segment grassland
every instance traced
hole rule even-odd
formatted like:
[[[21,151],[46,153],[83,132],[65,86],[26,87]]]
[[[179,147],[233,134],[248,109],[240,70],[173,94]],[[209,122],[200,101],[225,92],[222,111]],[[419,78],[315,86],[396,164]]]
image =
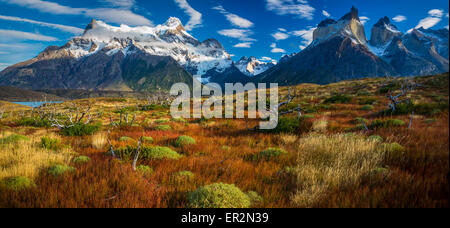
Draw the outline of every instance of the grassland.
[[[294,127],[272,132],[256,131],[247,129],[257,125],[257,121],[222,119],[171,119],[168,107],[156,105],[148,108],[145,100],[130,99],[98,98],[71,101],[81,106],[91,104],[96,115],[93,124],[101,126],[93,135],[65,136],[58,128],[25,126],[19,121],[32,113],[22,107],[2,104],[5,114],[0,122],[0,207],[51,207],[150,208],[159,207],[182,208],[194,205],[205,207],[209,205],[190,202],[192,198],[216,196],[209,191],[218,191],[227,193],[227,206],[266,208],[305,207],[309,208],[338,207],[395,207],[432,208],[449,206],[449,75],[445,75],[414,78],[418,86],[404,97],[412,101],[412,106],[402,108],[403,113],[385,114],[388,107],[387,89],[398,93],[399,89],[391,79],[384,78],[349,81],[328,85],[296,85],[298,95],[286,109],[302,107],[302,123],[294,121],[298,113],[283,117],[288,124],[295,123]],[[137,172],[132,167],[134,153],[143,135],[142,147]],[[111,127],[111,120],[118,125],[120,116],[136,116],[134,122]],[[119,159],[111,157],[109,140]],[[68,102],[51,106],[62,110]],[[286,95],[289,88],[282,88],[281,92]],[[214,203],[215,208],[222,205]]]

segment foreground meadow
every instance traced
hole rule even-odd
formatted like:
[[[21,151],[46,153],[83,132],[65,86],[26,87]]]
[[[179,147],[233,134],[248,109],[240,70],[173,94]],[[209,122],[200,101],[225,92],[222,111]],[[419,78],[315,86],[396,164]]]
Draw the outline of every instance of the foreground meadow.
[[[237,207],[275,208],[308,207],[449,207],[449,75],[415,78],[414,87],[401,96],[402,101],[392,110],[390,95],[402,94],[402,81],[385,78],[343,82],[324,86],[312,85],[301,85],[294,87],[298,95],[281,112],[301,107],[301,118],[296,111],[281,117],[279,127],[273,131],[261,131],[253,128],[259,122],[255,121],[224,119],[171,119],[167,105],[151,104],[146,100],[101,98],[79,100],[47,106],[45,112],[35,111],[3,102],[0,109],[0,207],[96,207],[105,208],[130,207],[134,208]],[[90,106],[89,115],[61,116],[59,122],[49,115],[53,110],[64,110],[71,113]],[[50,126],[69,119],[81,120],[69,128]],[[288,94],[288,88],[283,88],[281,93]],[[136,151],[140,153],[135,163]]]

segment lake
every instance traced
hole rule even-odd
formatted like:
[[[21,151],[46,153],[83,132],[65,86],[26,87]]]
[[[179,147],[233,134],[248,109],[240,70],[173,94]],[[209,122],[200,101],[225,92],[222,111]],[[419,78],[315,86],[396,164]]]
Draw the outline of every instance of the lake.
[[[43,104],[45,103],[54,104],[63,103],[63,101],[49,101],[45,102],[11,102],[16,104],[28,106],[34,108],[38,107]]]

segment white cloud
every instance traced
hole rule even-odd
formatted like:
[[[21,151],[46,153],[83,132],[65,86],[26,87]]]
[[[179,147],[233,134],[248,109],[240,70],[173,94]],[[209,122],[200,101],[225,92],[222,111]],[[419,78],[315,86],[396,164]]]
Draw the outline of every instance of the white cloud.
[[[313,36],[314,30],[317,28],[313,27],[309,27],[309,28],[302,30],[295,31],[291,32],[292,35],[300,37],[303,39],[302,42],[302,47],[305,47],[311,44],[313,40]],[[300,48],[303,49],[305,48]]]
[[[287,52],[283,49],[279,48],[278,49],[276,43],[273,43],[269,46],[272,48],[271,52],[274,53],[284,53]]]
[[[278,28],[279,31],[283,32],[287,32],[287,30],[283,28]]]
[[[429,11],[428,14],[433,17],[437,17],[441,18],[444,14],[443,10],[437,9],[433,9]]]
[[[289,36],[289,35],[285,33],[281,32],[277,32],[273,34],[272,33],[272,37],[274,37],[277,41],[280,40],[284,40],[290,37]]]
[[[218,5],[220,6],[213,7],[213,9],[218,11],[223,14],[232,25],[241,28],[250,28],[254,26],[254,23],[250,21],[235,14],[229,12],[222,7],[224,6]]]
[[[417,26],[415,27],[416,29],[421,28],[427,29],[433,27],[441,21],[444,14],[443,10],[437,9],[433,9],[428,12],[428,14],[429,16],[420,20]]]
[[[312,20],[313,18],[313,14],[315,11],[315,9],[309,5],[308,1],[304,0],[266,0],[266,9],[270,11],[272,11],[279,15],[296,15],[301,18],[307,19],[308,20]]]
[[[200,13],[190,6],[187,0],[174,0],[178,5],[181,9],[183,9],[186,14],[190,16],[190,20],[188,22],[185,26],[186,30],[189,31],[190,31],[196,28],[201,27],[202,23],[202,14]]]
[[[0,63],[0,71],[3,70],[9,66],[13,64],[7,63]]]
[[[398,22],[396,23],[402,22],[408,19],[407,18],[407,17],[402,15],[399,15],[395,16],[393,19],[392,17],[393,21]]]
[[[4,2],[28,8],[33,9],[39,10],[40,12],[53,14],[56,15],[82,15],[86,17],[100,19],[109,22],[120,24],[124,23],[125,24],[133,26],[140,25],[154,25],[151,21],[144,17],[140,15],[134,14],[131,10],[124,8],[92,8],[94,9],[86,8],[75,8],[58,4],[53,2],[40,0],[3,0]]]
[[[77,35],[83,33],[83,29],[78,28],[70,26],[63,25],[50,23],[42,22],[28,19],[24,18],[15,17],[9,16],[0,15],[0,20],[5,20],[12,21],[29,23],[52,28],[71,33]]]
[[[259,60],[264,61],[270,62],[273,61],[277,61],[269,57],[263,56],[265,57],[263,57]]]
[[[238,39],[242,41],[246,42],[257,41],[254,39],[250,38],[250,36],[254,33],[250,30],[246,29],[226,29],[218,31],[219,34],[224,36]]]
[[[233,47],[238,48],[251,48],[251,45],[254,43],[250,42],[242,42],[244,43],[239,43],[233,46]]]
[[[449,29],[449,25],[448,25],[443,28],[446,28],[448,31]]]
[[[9,54],[9,52],[0,51],[0,54]]]
[[[47,36],[34,33],[25,32],[13,30],[6,30],[0,29],[0,39],[4,39],[8,40],[9,39],[20,40],[24,40],[43,41],[57,41],[58,39],[54,37]]]
[[[325,17],[331,17],[331,16],[327,11],[323,10],[322,13]]]
[[[363,25],[369,21],[371,19],[365,16],[361,16],[360,19],[360,20]]]

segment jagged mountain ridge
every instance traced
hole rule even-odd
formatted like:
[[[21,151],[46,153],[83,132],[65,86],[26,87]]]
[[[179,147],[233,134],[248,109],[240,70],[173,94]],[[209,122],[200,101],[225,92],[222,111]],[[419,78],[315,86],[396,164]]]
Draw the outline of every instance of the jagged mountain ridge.
[[[237,62],[233,64],[244,74],[251,77],[262,73],[273,67],[277,64],[277,62],[273,60],[268,62],[264,62],[259,60],[255,57],[248,57],[248,58],[244,56]]]
[[[325,84],[342,80],[370,77],[395,76],[415,76],[437,74],[449,71],[448,54],[448,30],[414,29],[405,34],[399,31],[397,27],[391,23],[388,17],[381,18],[373,27],[371,39],[367,40],[365,35],[364,26],[360,21],[357,8],[353,7],[350,12],[337,21],[332,19],[327,19],[321,22],[313,34],[313,42],[301,52],[292,57],[280,61],[278,65],[257,77],[254,81],[271,82],[277,82],[282,84],[315,83]]]

